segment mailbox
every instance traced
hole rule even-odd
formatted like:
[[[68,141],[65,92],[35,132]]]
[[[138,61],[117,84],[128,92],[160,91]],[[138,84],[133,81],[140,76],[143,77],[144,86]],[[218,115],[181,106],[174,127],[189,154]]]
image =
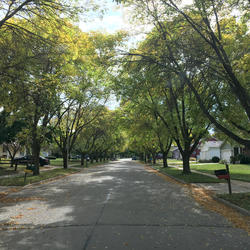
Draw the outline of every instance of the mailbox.
[[[226,169],[222,169],[220,170],[215,170],[214,172],[216,176],[220,179],[229,179],[229,174],[227,170]]]
[[[227,163],[226,165],[226,169],[215,170],[214,172],[216,176],[220,179],[226,179],[228,183],[229,193],[231,196],[232,192],[231,185],[230,176],[229,167]]]

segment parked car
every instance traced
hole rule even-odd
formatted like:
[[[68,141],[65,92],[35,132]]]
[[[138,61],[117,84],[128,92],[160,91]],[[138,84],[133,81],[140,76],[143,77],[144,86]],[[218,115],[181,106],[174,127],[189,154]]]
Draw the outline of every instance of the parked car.
[[[31,163],[32,161],[32,157],[31,155],[27,155],[25,156],[14,158],[14,164],[24,164]],[[39,156],[39,158],[40,166],[49,165],[50,163],[49,159],[47,159],[41,156]]]
[[[82,157],[79,155],[72,155],[71,154],[70,159],[80,159]]]
[[[138,157],[134,156],[133,155],[132,160],[137,160],[137,158]]]
[[[45,157],[46,159],[50,159],[55,160],[56,158],[56,156],[50,155]]]

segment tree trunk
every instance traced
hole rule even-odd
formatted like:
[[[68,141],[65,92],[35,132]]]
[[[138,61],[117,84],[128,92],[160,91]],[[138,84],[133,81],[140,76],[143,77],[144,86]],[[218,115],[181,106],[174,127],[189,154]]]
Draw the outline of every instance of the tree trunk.
[[[167,159],[167,155],[164,151],[163,154],[163,168],[169,167],[168,166]]]
[[[153,162],[153,164],[156,164],[156,154],[152,154]]]
[[[83,154],[81,154],[81,166],[84,167],[84,159],[85,155]]]
[[[62,155],[63,153],[63,168],[66,169],[68,168],[68,155],[67,150],[63,150]]]
[[[94,159],[91,155],[90,158],[90,162],[93,163]]]
[[[33,174],[35,175],[39,175],[40,173],[40,163],[39,159],[40,153],[40,144],[35,137],[34,139],[33,137],[32,148],[32,166],[34,163],[35,170],[34,168]]]
[[[191,172],[189,162],[190,154],[191,153],[187,152],[184,151],[182,155],[183,161],[183,174],[190,174]]]

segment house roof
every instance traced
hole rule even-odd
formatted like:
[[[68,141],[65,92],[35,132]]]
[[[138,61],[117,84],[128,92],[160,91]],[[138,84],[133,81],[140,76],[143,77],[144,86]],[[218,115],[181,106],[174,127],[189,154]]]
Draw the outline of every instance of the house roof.
[[[202,142],[201,149],[202,151],[206,151],[210,149],[211,148],[220,148],[223,143],[223,141],[207,141],[203,143]]]

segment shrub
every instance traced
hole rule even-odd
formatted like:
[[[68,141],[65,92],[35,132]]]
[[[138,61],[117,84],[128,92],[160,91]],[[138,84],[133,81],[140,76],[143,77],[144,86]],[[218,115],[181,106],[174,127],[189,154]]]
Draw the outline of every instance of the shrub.
[[[199,160],[200,163],[211,163],[213,161],[211,160]]]
[[[216,156],[212,157],[212,162],[214,163],[218,163],[220,160],[220,158]]]
[[[220,160],[219,163],[222,164],[227,164],[227,161],[225,160]]]
[[[230,159],[230,163],[235,164],[237,160],[238,159],[234,156],[231,156]]]
[[[241,154],[237,156],[237,158],[240,162],[240,164],[250,164],[250,157],[249,157]]]

